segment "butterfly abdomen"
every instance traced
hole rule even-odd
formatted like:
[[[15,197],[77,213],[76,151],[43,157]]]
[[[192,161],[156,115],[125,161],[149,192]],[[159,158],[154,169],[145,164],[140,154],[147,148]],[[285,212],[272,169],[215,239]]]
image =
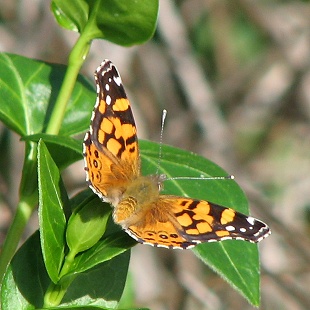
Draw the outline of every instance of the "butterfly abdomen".
[[[128,197],[125,199],[121,200],[117,206],[115,208],[113,214],[113,218],[116,223],[120,225],[124,228],[125,228],[129,225],[127,223],[130,218],[135,214],[137,203],[136,199],[133,197]]]

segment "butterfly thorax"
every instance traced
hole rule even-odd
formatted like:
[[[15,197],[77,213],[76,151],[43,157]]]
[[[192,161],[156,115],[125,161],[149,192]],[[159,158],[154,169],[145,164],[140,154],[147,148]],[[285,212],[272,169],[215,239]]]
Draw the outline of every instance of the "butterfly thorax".
[[[166,178],[162,175],[152,175],[148,176],[140,176],[131,182],[126,189],[121,199],[117,205],[114,205],[114,209],[113,216],[115,222],[125,227],[131,223],[136,221],[140,215],[151,208],[154,202],[158,200],[159,194],[161,187],[162,181]]]

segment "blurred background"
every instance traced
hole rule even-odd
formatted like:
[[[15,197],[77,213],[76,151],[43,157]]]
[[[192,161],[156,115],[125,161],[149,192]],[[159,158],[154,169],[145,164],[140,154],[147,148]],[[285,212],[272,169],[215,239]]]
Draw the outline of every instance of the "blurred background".
[[[165,143],[198,153],[214,161],[235,177],[249,199],[251,214],[269,224],[273,234],[259,245],[262,275],[261,284],[261,309],[310,309],[310,303],[310,139],[310,1],[191,0],[175,1],[161,0],[157,32],[146,45],[124,48],[102,41],[95,41],[82,73],[93,80],[93,72],[104,58],[110,58],[119,69],[128,95],[132,103],[140,138],[158,141],[162,108],[169,110],[164,134]],[[133,248],[126,295],[132,298],[132,305],[149,307],[153,310],[172,309],[255,309],[229,285],[194,256],[191,251],[172,251],[139,245]],[[68,54],[76,39],[76,35],[58,26],[49,10],[49,1],[0,0],[0,50],[52,62],[66,64]],[[12,218],[17,201],[23,156],[23,143],[19,142],[19,137],[9,132],[0,123],[1,147],[10,148],[10,167],[1,167],[0,184],[0,241],[2,242]],[[79,162],[65,173],[66,183],[73,193],[86,187],[83,163]],[[35,213],[24,238],[38,228]],[[0,166],[4,159],[0,152]]]

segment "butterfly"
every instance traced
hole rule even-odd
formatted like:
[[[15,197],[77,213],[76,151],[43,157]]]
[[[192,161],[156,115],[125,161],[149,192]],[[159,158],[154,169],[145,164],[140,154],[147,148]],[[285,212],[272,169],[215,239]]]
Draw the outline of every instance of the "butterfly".
[[[162,195],[160,192],[162,184],[165,179],[165,175],[156,175],[142,176],[136,127],[129,100],[128,100],[118,71],[111,61],[105,59],[95,72],[95,79],[97,90],[96,104],[92,113],[90,129],[86,134],[83,145],[83,152],[87,182],[90,187],[103,201],[108,202],[113,206],[113,220],[118,224],[132,237],[141,243],[168,248],[188,249],[202,242],[222,241],[228,239],[246,240],[255,243],[260,241],[270,234],[269,227],[264,223],[250,216],[245,215],[234,210],[207,201],[170,195]]]

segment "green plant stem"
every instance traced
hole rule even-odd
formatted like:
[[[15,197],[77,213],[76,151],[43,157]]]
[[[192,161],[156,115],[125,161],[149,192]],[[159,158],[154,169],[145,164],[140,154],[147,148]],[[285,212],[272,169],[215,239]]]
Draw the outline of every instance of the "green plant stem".
[[[60,279],[58,283],[57,284],[53,283],[50,284],[45,294],[44,299],[44,308],[53,307],[57,307],[61,302],[70,284],[71,284],[75,277],[76,276],[72,275],[63,279],[68,273],[74,261],[75,256],[77,252],[70,251],[66,257],[65,260],[64,264],[61,270],[59,275]]]
[[[37,172],[36,165],[36,144],[31,142],[26,143],[25,157],[23,169],[23,177],[21,183],[20,194],[20,198],[14,218],[8,232],[2,248],[2,252],[0,258],[0,283],[2,280],[7,267],[15,252],[25,227],[28,222],[34,208],[37,202],[38,197],[37,190],[37,180],[36,176]],[[33,180],[30,182],[26,180],[28,180]]]
[[[83,33],[79,38],[73,48],[70,54],[68,63],[68,67],[61,87],[52,113],[45,133],[57,135],[59,131],[65,115],[66,108],[72,94],[77,77],[81,67],[82,66],[89,51],[90,47],[91,40],[87,35]]]
[[[9,229],[7,236],[3,245],[0,262],[0,282],[1,282],[7,267],[16,250],[18,244],[21,236],[28,221],[32,213],[33,209],[33,197],[26,197],[25,199],[21,199],[17,207],[17,210],[12,223]],[[36,200],[36,196],[34,199]]]
[[[65,261],[63,267],[62,267],[59,275],[60,279],[66,275],[67,275],[70,270],[72,265],[74,261],[74,259],[77,254],[77,252],[75,251],[69,251],[68,255],[66,256]]]
[[[52,134],[58,134],[65,114],[66,108],[72,93],[78,74],[89,52],[90,47],[93,39],[100,36],[100,32],[97,28],[96,23],[96,15],[98,8],[101,4],[101,1],[95,1],[92,9],[87,23],[82,31],[80,36],[70,53],[68,63],[68,67],[58,96],[49,122],[45,133]]]

